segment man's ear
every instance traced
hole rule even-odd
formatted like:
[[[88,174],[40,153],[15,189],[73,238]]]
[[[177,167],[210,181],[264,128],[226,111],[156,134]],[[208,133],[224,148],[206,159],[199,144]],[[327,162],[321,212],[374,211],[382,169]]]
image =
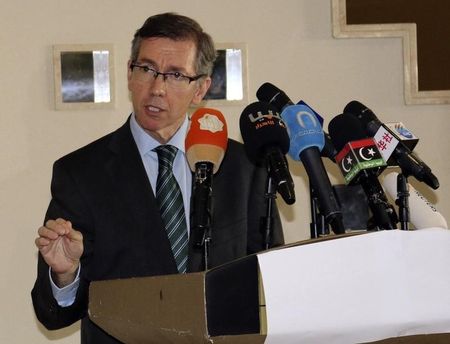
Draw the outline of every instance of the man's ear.
[[[196,105],[200,104],[203,98],[206,94],[210,86],[212,81],[210,77],[205,77],[199,84],[194,94],[194,96],[191,102],[191,104]]]

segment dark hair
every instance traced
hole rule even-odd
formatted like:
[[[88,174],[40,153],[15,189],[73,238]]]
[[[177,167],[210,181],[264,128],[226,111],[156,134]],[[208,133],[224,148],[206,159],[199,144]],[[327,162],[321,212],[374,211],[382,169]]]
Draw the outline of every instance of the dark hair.
[[[195,68],[197,74],[202,74],[211,75],[214,61],[216,57],[216,51],[211,36],[203,31],[202,27],[194,20],[185,16],[170,12],[152,16],[147,19],[141,28],[137,30],[132,41],[131,54],[131,61],[137,61],[142,40],[146,38],[155,37],[163,37],[178,41],[183,40],[192,40],[196,47],[196,59]]]

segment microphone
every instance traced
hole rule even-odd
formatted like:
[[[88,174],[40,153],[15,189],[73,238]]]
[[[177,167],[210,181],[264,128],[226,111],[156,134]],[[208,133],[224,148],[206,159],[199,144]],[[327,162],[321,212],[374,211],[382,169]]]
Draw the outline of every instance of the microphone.
[[[409,214],[411,223],[417,229],[437,227],[441,228],[448,229],[447,221],[425,197],[416,190],[413,186],[408,183],[409,193],[409,206],[410,210]],[[397,179],[398,173],[392,172],[386,175],[383,180],[382,183],[389,196],[393,199],[397,199]]]
[[[401,168],[402,172],[406,177],[412,175],[419,181],[424,183],[436,190],[439,186],[439,182],[436,176],[432,173],[430,168],[421,160],[401,141],[397,139],[395,134],[386,125],[381,122],[371,110],[361,103],[357,101],[352,101],[345,106],[344,112],[351,114],[359,119],[369,136],[378,138],[377,143],[387,155],[386,161],[390,162],[389,157],[392,155],[397,165]]]
[[[256,95],[258,100],[270,103],[281,113],[286,107],[294,104],[286,94],[286,93],[274,85],[268,82],[267,82],[262,85],[258,88]],[[331,141],[331,139],[328,134],[324,132],[325,140],[324,146],[321,151],[321,156],[326,157],[333,161],[335,156],[337,152]],[[300,101],[298,105],[303,105],[308,106],[313,113],[314,113],[323,126],[323,118],[311,108],[304,102]]]
[[[324,145],[324,136],[322,128],[317,118],[311,110],[307,106],[301,105],[290,105],[285,107],[281,115],[288,128],[290,143],[289,154],[293,160],[302,161],[308,175],[312,189],[318,200],[321,213],[325,218],[326,222],[330,224],[333,231],[337,234],[344,233],[345,229],[342,220],[342,214],[321,158],[320,152]]]
[[[207,239],[209,229],[211,220],[211,206],[212,184],[213,175],[217,172],[224,157],[228,141],[227,127],[225,119],[223,115],[220,111],[209,108],[200,108],[195,111],[191,117],[190,124],[186,137],[185,142],[186,155],[188,163],[195,176],[193,195],[192,228],[191,233],[196,247],[202,247]]]
[[[264,102],[255,102],[248,105],[243,111],[240,117],[240,129],[244,144],[245,149],[249,158],[255,161],[265,161],[270,175],[274,181],[278,192],[287,204],[293,204],[295,200],[294,184],[288,168],[288,163],[285,156],[289,148],[289,137],[285,126],[276,108],[269,104]]]
[[[376,226],[381,229],[394,229],[398,220],[394,208],[389,203],[377,177],[386,164],[378,151],[375,141],[367,137],[360,123],[354,116],[344,113],[333,118],[330,122],[328,127],[332,141],[339,152],[336,157],[336,161],[342,171],[347,184],[360,184],[367,195],[369,206],[372,212],[374,221]]]

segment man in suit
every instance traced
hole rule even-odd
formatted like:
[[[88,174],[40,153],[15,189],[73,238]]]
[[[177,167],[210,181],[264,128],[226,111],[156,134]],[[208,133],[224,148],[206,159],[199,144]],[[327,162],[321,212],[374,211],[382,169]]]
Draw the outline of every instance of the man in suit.
[[[211,37],[192,19],[172,13],[165,13],[148,18],[134,36],[128,68],[128,84],[133,106],[133,113],[121,128],[58,160],[54,164],[51,188],[52,198],[45,217],[45,224],[38,229],[38,237],[35,242],[39,250],[37,278],[32,293],[33,304],[37,317],[47,329],[57,329],[67,326],[81,319],[81,343],[119,343],[92,322],[87,315],[89,282],[99,280],[160,275],[198,271],[202,269],[202,253],[188,240],[189,224],[184,213],[189,214],[193,178],[185,157],[184,142],[189,123],[187,112],[189,106],[199,104],[210,86],[215,50]],[[266,212],[264,195],[267,176],[266,169],[249,161],[241,144],[229,139],[227,150],[219,170],[214,176],[213,191],[212,241],[209,259],[211,266],[216,266],[264,249],[260,219]],[[180,249],[175,253],[171,235],[166,232],[167,224],[158,194],[160,156],[158,150],[161,146],[174,148],[173,171],[183,198],[182,207]],[[273,245],[283,244],[283,236],[278,212],[275,210]],[[185,258],[179,258],[179,252],[185,252]]]

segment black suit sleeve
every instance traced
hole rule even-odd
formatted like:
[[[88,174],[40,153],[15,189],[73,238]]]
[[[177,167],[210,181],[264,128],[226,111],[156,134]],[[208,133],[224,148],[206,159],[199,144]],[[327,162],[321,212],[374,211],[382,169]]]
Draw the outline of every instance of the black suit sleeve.
[[[48,329],[56,329],[68,326],[85,316],[87,313],[89,283],[85,277],[85,273],[89,268],[88,256],[92,246],[90,243],[92,240],[90,233],[86,229],[91,227],[89,220],[91,217],[77,189],[76,183],[71,177],[64,167],[60,160],[54,164],[51,188],[52,194],[52,198],[45,217],[45,222],[49,219],[56,219],[60,217],[71,221],[75,229],[79,230],[83,233],[84,251],[81,261],[81,265],[80,284],[77,293],[75,302],[70,307],[60,307],[57,303],[53,296],[49,276],[49,268],[39,252],[38,265],[37,278],[31,294],[36,315],[40,322]]]

